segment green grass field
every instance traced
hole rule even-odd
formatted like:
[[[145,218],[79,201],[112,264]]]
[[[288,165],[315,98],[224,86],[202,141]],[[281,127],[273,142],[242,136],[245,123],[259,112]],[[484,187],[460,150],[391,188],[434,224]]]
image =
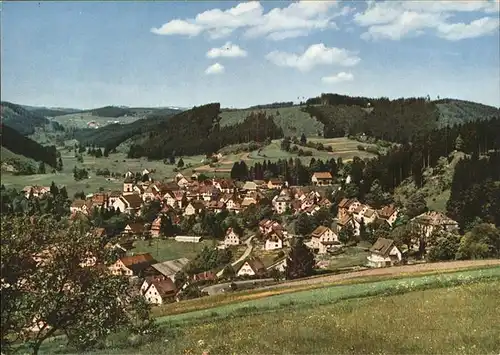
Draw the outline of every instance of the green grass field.
[[[81,191],[88,193],[98,192],[100,187],[109,190],[122,190],[123,179],[109,180],[102,176],[98,176],[94,173],[99,169],[107,169],[111,172],[123,174],[129,170],[133,172],[141,172],[145,169],[151,170],[155,168],[156,172],[152,175],[156,180],[161,180],[175,176],[174,168],[177,166],[165,164],[161,161],[149,161],[145,158],[137,159],[128,159],[125,154],[121,153],[112,154],[108,157],[96,158],[83,153],[83,163],[79,163],[74,156],[74,152],[62,149],[61,152],[63,163],[63,171],[52,174],[41,174],[18,176],[6,173],[2,174],[2,182],[5,186],[20,189],[28,185],[38,185],[49,186],[53,180],[59,185],[63,185],[67,188],[69,196],[72,197],[74,193]],[[89,172],[90,178],[85,180],[75,181],[73,175],[73,170],[74,166],[86,168]],[[205,157],[201,156],[182,157],[185,165],[190,164],[194,166],[201,165],[201,160]],[[189,176],[192,174],[192,168],[181,171]]]
[[[131,338],[126,334],[117,335],[108,340],[106,348],[94,354],[199,354],[206,349],[212,354],[358,354],[362,353],[389,354],[474,354],[497,353],[500,348],[500,308],[497,303],[500,292],[500,267],[474,270],[353,284],[338,285],[229,304],[214,308],[159,318],[161,334],[152,339],[141,342]],[[59,339],[43,346],[44,353],[69,353]]]
[[[192,260],[205,246],[212,247],[212,240],[203,240],[199,243],[178,242],[174,240],[153,239],[151,242],[140,240],[134,242],[134,248],[129,252],[134,254],[145,253],[149,253],[159,262],[175,259],[182,258],[184,257]]]

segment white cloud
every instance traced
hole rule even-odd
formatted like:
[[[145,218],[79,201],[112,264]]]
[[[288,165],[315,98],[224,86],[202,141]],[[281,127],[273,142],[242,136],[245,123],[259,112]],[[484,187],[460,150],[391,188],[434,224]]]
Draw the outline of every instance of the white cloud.
[[[209,50],[206,54],[207,58],[229,57],[233,58],[236,57],[245,57],[247,56],[247,52],[239,47],[238,45],[234,45],[230,42],[226,42],[222,47],[218,48],[213,48]]]
[[[302,55],[278,51],[272,51],[266,55],[266,59],[279,66],[296,68],[301,71],[309,71],[314,67],[320,65],[330,65],[353,66],[359,63],[360,59],[356,54],[345,49],[333,47],[327,47],[322,43],[311,45]]]
[[[484,17],[473,21],[469,24],[457,23],[449,23],[450,19],[457,12],[492,13],[500,11],[500,3],[495,0],[475,0],[472,1],[369,1],[365,11],[356,13],[353,18],[355,23],[368,29],[362,35],[362,39],[385,39],[398,40],[404,37],[421,34],[429,30],[441,37],[450,40],[457,40],[476,37],[492,33],[496,30],[498,21],[491,17]]]
[[[225,70],[224,66],[219,63],[216,63],[210,66],[205,70],[205,74],[210,75],[222,74]]]
[[[500,26],[500,22],[498,18],[486,17],[481,18],[473,21],[468,24],[463,23],[447,24],[441,24],[438,28],[438,35],[443,38],[454,41],[470,38],[480,37],[480,36],[495,32]]]
[[[181,20],[173,20],[158,28],[152,28],[150,32],[161,35],[179,35],[196,36],[201,33],[203,29],[201,26]]]
[[[326,76],[321,79],[324,83],[334,83],[332,84],[349,81],[353,81],[354,77],[352,73],[342,72],[340,72],[336,74],[331,76]]]
[[[156,34],[165,35],[179,35],[196,36],[205,32],[213,39],[227,37],[237,29],[245,29],[245,36],[250,38],[261,37],[266,37],[273,40],[279,40],[306,35],[312,31],[336,27],[332,19],[338,16],[346,16],[351,9],[347,7],[338,10],[338,1],[321,1],[303,0],[305,1],[294,2],[283,8],[274,8],[264,14],[264,9],[258,1],[250,1],[241,3],[227,10],[214,9],[203,12],[190,19],[174,19],[159,28],[154,28],[150,31]]]

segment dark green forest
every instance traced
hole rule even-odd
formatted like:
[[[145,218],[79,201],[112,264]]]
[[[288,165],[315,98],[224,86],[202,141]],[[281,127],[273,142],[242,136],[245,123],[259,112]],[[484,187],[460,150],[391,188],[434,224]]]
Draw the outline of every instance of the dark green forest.
[[[54,130],[62,130],[63,128],[56,122],[52,122],[46,118],[34,112],[27,110],[19,105],[4,101],[1,101],[1,112],[2,124],[6,125],[14,129],[23,135],[32,135],[37,127],[44,127],[50,124]]]
[[[16,154],[19,154],[37,161],[43,162],[55,168],[57,165],[57,151],[55,146],[43,146],[27,137],[24,136],[16,130],[2,123],[1,128],[1,145]]]

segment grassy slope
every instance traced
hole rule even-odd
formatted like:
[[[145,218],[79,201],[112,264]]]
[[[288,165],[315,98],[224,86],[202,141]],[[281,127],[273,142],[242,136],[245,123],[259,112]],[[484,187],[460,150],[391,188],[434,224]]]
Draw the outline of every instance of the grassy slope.
[[[150,246],[147,241],[137,240],[139,241],[134,242],[134,248],[130,251],[135,254],[144,253],[148,252],[159,262],[185,257],[191,260],[206,246],[211,248],[212,244],[212,241],[203,241],[199,243],[191,243],[177,242],[174,240],[169,240],[153,239]]]
[[[172,354],[200,353],[206,348],[213,354],[279,354],[382,353],[409,353],[422,354],[466,352],[476,354],[491,353],[499,349],[500,315],[497,296],[500,291],[500,267],[488,269],[456,272],[447,274],[335,286],[231,304],[216,308],[160,318],[160,323],[164,325],[161,335],[137,348],[127,347],[127,333],[109,340],[108,348],[97,353]],[[45,353],[54,353],[60,344],[60,340],[44,345]],[[198,340],[203,340],[203,346],[198,345]]]
[[[301,107],[297,106],[288,107],[273,109],[251,109],[239,110],[223,111],[220,116],[221,120],[220,122],[221,126],[230,126],[241,122],[252,112],[257,112],[264,111],[269,115],[273,115],[275,123],[282,128],[285,135],[292,136],[299,136],[303,133],[309,136],[317,136],[318,131],[323,132],[323,124],[315,119],[311,118],[309,114],[301,111]],[[276,115],[278,111],[280,115]]]
[[[407,198],[418,191],[419,192],[423,193],[426,199],[428,208],[438,211],[445,212],[446,210],[446,204],[449,198],[450,194],[451,183],[453,178],[455,167],[459,160],[465,156],[462,152],[454,152],[450,154],[451,161],[449,162],[442,158],[442,164],[435,168],[426,170],[424,174],[424,187],[418,190],[411,178],[396,188],[395,193],[396,198],[404,202]]]

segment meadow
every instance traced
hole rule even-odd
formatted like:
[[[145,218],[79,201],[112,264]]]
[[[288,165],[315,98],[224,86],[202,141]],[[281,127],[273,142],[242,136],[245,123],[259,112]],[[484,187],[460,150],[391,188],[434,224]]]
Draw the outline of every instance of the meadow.
[[[500,292],[500,267],[480,270],[472,270],[441,274],[332,286],[252,300],[248,292],[246,301],[241,301],[244,295],[219,295],[206,298],[206,302],[210,299],[226,297],[240,297],[240,302],[209,309],[157,318],[162,332],[153,339],[141,340],[122,333],[107,340],[106,348],[94,354],[200,354],[206,349],[212,354],[326,354],[341,353],[351,354],[368,353],[391,354],[433,354],[437,353],[470,354],[494,353],[500,349],[500,331],[498,299]],[[45,344],[44,353],[70,353],[58,340]]]
[[[169,240],[155,238],[150,241],[138,240],[134,242],[133,249],[128,253],[132,254],[149,253],[159,262],[181,258],[187,258],[191,260],[195,258],[202,249],[206,246],[212,248],[213,240],[203,240],[199,243],[178,242],[172,239],[167,239]]]

